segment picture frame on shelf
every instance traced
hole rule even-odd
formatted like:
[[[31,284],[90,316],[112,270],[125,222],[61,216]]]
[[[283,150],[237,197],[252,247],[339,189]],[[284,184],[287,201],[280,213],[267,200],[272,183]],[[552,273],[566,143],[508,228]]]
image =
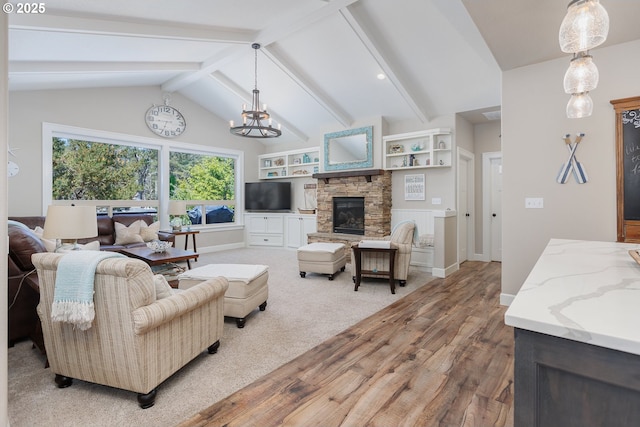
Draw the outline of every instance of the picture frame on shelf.
[[[264,159],[264,167],[271,167],[272,165],[272,163],[270,159],[266,159],[265,161]]]

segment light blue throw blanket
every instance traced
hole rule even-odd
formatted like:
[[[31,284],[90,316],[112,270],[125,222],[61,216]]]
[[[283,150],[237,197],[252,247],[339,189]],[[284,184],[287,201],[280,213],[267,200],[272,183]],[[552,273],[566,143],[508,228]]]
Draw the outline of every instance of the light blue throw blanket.
[[[94,279],[96,267],[104,259],[112,257],[126,257],[120,253],[104,251],[89,251],[75,250],[64,255],[60,260],[57,271],[51,315],[52,321],[57,321],[70,323],[82,330],[86,330],[90,328],[95,316],[93,297],[94,291]]]

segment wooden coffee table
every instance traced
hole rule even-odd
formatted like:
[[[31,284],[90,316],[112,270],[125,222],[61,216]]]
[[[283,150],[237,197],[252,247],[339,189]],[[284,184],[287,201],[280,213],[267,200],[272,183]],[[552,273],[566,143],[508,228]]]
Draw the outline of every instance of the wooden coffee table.
[[[192,251],[178,249],[171,247],[166,252],[157,253],[146,247],[135,247],[120,250],[120,252],[127,256],[139,259],[147,263],[148,265],[153,266],[184,261],[186,261],[189,269],[190,269],[190,260],[192,259],[197,260],[199,254]]]

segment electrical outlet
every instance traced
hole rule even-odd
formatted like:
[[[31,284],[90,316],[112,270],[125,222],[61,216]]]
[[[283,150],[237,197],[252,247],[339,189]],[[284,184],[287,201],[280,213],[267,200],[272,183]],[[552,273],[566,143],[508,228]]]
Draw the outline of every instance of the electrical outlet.
[[[525,198],[525,208],[530,209],[541,209],[544,207],[543,202],[543,198]]]
[[[441,198],[432,198],[432,204],[435,205],[440,205],[442,202]]]

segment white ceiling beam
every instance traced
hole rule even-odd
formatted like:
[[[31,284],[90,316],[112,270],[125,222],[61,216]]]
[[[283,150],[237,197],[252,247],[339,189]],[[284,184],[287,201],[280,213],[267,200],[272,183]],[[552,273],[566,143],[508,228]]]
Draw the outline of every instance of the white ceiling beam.
[[[219,71],[214,72],[209,74],[209,76],[221,85],[240,98],[248,105],[251,105],[252,101],[252,93],[248,92],[234,82]],[[279,123],[290,132],[305,142],[309,140],[309,137],[291,123],[281,117],[270,108],[269,113],[273,120]]]
[[[201,64],[195,62],[110,62],[70,61],[66,62],[48,61],[11,61],[9,65],[9,72],[12,74],[50,74],[57,73],[61,74],[84,73],[118,73],[141,72],[160,72],[171,71],[182,72],[198,70]]]
[[[334,0],[312,13],[299,16],[288,16],[284,17],[273,25],[256,33],[252,39],[246,41],[247,44],[255,42],[259,42],[263,48],[287,36],[300,29],[334,13],[347,6],[354,3],[359,0]],[[219,69],[225,63],[244,53],[244,52],[235,45],[211,57],[204,61],[200,70],[174,77],[162,86],[163,90],[171,92],[176,91]]]
[[[215,55],[209,58],[202,63],[197,71],[183,73],[170,79],[162,85],[162,91],[172,92],[177,91],[191,84],[217,70],[222,66],[232,60],[244,53],[243,50],[235,46],[231,46],[222,50]]]
[[[384,57],[365,30],[348,8],[340,9],[340,13],[384,72],[386,76],[417,117],[425,124],[429,119],[412,96],[393,69],[391,65]]]
[[[261,48],[261,51],[293,81],[342,125],[346,128],[350,126],[353,122],[353,118],[351,117],[316,86],[307,78],[302,77],[300,72],[294,70],[292,65],[285,60],[274,48]]]
[[[32,14],[26,15],[14,14],[10,15],[9,31],[21,30],[102,35],[148,38],[198,41],[222,43],[237,43],[242,44],[249,43],[252,39],[253,33],[248,31],[233,31],[214,29],[195,26],[184,26],[131,21],[113,20],[78,15],[70,16],[55,15],[54,11],[47,10],[47,14]]]

